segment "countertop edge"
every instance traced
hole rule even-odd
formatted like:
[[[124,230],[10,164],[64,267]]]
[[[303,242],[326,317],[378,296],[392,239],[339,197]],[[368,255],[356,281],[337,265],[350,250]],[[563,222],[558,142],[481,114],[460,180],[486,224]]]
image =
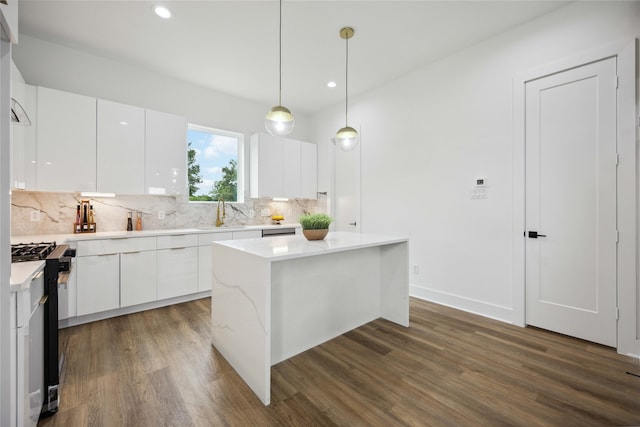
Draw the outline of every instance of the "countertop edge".
[[[136,231],[108,231],[92,233],[64,234],[55,234],[11,235],[11,243],[26,243],[40,241],[55,241],[59,243],[87,240],[96,240],[116,238],[158,237],[156,236],[187,234],[204,234],[213,233],[236,232],[267,229],[290,228],[300,228],[300,224],[296,223],[288,223],[290,224],[274,225],[268,224],[258,225],[218,227],[165,229],[161,229]]]
[[[409,237],[363,233],[343,232],[331,232],[328,236],[332,235],[339,238],[341,236],[359,236],[360,238],[373,239],[369,241],[349,242],[339,246],[333,247],[322,247],[324,240],[312,241],[308,241],[302,236],[286,236],[272,237],[265,241],[262,239],[248,239],[240,241],[236,240],[213,242],[214,245],[218,245],[249,254],[271,262],[288,260],[348,251],[395,244],[400,243],[409,243]],[[318,249],[305,252],[298,251],[289,253],[278,254],[262,252],[254,247],[250,247],[260,242],[265,244],[259,249],[265,250],[271,242],[278,242],[278,239],[285,239],[281,241],[292,239],[314,246]]]
[[[33,261],[17,263],[13,263],[11,266],[10,287],[10,292],[19,292],[29,288],[31,281],[35,275],[44,269],[45,261],[41,260],[42,261]]]

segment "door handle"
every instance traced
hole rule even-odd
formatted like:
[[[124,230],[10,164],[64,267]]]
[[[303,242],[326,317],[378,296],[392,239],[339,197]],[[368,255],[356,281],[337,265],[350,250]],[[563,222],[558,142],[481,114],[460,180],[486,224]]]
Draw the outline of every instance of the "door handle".
[[[357,224],[357,222],[355,221],[350,223],[347,225],[356,226]]]
[[[528,237],[530,238],[547,237],[545,234],[540,234],[536,231],[529,231],[528,233]]]

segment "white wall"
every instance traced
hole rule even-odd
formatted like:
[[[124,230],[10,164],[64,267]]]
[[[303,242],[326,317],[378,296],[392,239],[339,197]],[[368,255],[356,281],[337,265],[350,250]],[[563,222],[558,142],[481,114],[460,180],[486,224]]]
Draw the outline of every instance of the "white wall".
[[[457,53],[349,101],[350,126],[361,127],[362,161],[362,232],[382,231],[408,235],[411,240],[410,263],[419,265],[420,274],[411,276],[412,294],[487,316],[519,324],[512,289],[514,260],[512,255],[514,192],[524,191],[513,186],[513,79],[518,74],[621,39],[629,42],[640,35],[640,2],[582,2],[571,4],[553,13]],[[328,152],[329,140],[343,119],[342,105],[313,116],[315,137],[325,162],[320,173],[319,187],[329,187],[327,181],[331,179]],[[471,200],[470,195],[475,177],[487,177],[487,200]],[[631,353],[640,354],[640,345],[635,336],[627,336],[624,343]],[[354,79],[367,70],[350,70],[350,78]],[[625,313],[637,323],[637,303],[635,313]]]

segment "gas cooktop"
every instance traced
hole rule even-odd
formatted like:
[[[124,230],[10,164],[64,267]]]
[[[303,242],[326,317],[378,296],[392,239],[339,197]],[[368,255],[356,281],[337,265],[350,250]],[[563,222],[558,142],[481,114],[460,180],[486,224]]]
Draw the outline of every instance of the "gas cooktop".
[[[11,247],[12,262],[19,262],[43,260],[56,248],[56,242],[25,243],[13,244]]]

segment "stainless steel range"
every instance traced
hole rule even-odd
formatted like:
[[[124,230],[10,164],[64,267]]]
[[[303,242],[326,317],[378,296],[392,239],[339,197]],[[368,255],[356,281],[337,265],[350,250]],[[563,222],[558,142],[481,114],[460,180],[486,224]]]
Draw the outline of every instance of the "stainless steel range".
[[[44,274],[44,321],[43,346],[44,350],[43,359],[44,365],[43,404],[41,412],[42,416],[54,415],[58,410],[59,400],[59,374],[62,368],[64,357],[59,347],[58,328],[58,281],[60,272],[69,272],[71,268],[71,257],[75,256],[75,250],[69,249],[68,245],[58,245],[54,242],[26,243],[15,244],[11,245],[12,262],[45,261]]]

